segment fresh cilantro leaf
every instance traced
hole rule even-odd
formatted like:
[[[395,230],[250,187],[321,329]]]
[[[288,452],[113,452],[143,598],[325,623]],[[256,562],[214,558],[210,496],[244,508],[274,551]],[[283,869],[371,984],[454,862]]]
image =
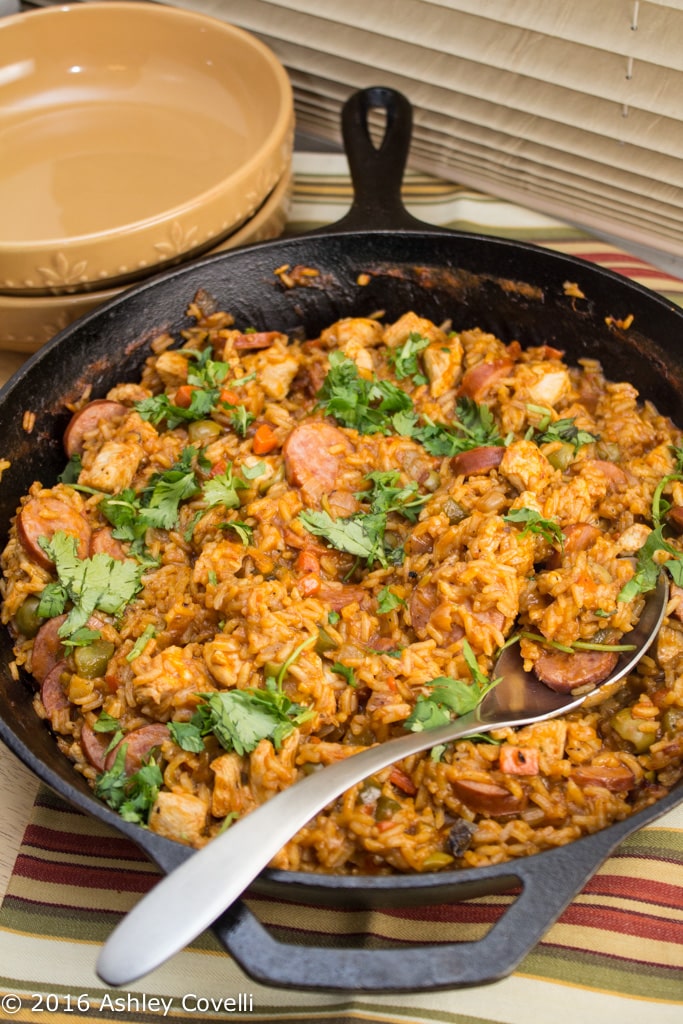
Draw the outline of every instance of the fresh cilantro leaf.
[[[399,607],[406,605],[405,600],[401,598],[390,590],[386,585],[379,592],[377,598],[377,609],[380,614],[387,614]]]
[[[411,332],[405,342],[399,347],[389,353],[389,361],[393,366],[396,377],[400,380],[410,377],[415,384],[422,384],[427,382],[427,378],[421,373],[418,361],[418,354],[430,345],[430,340],[416,332]]]
[[[51,618],[60,615],[64,610],[69,598],[68,590],[59,582],[54,581],[47,584],[41,593],[37,611],[38,616],[44,618]]]
[[[170,430],[182,424],[208,418],[219,400],[221,385],[229,371],[229,364],[211,359],[211,348],[200,350],[185,349],[181,352],[188,360],[187,382],[193,387],[188,408],[173,404],[166,393],[146,398],[134,404],[136,409],[142,418],[157,425],[164,420]]]
[[[251,465],[242,464],[240,471],[244,480],[254,480],[261,476],[266,472],[267,464],[261,460]]]
[[[76,452],[70,457],[70,459],[62,473],[58,478],[59,482],[70,484],[76,483],[82,469],[82,459],[80,453]]]
[[[419,696],[411,714],[404,723],[404,727],[413,731],[420,731],[447,724],[450,720],[452,715],[461,716],[475,709],[484,697],[501,679],[491,680],[480,670],[475,656],[467,640],[463,640],[463,654],[472,677],[471,682],[450,677],[439,677],[426,684],[432,690],[428,696],[423,695]]]
[[[550,423],[539,425],[539,429],[534,433],[534,441],[538,444],[560,441],[564,443],[571,443],[576,451],[582,446],[599,440],[599,437],[577,427],[574,418],[562,418]]]
[[[161,770],[155,762],[151,761],[144,765],[136,772],[127,777],[125,770],[125,761],[127,745],[124,741],[119,748],[112,768],[98,776],[95,787],[95,793],[121,815],[124,820],[145,825],[163,782]]]
[[[104,756],[108,755],[110,751],[114,749],[124,737],[124,733],[120,726],[119,720],[110,715],[103,710],[94,724],[93,728],[95,732],[105,733],[109,733],[113,734],[104,752]]]
[[[65,647],[82,647],[89,646],[96,639],[100,638],[101,634],[99,630],[93,629],[84,626],[77,629],[62,641]]]
[[[201,732],[197,725],[190,722],[181,722],[169,721],[167,725],[172,738],[183,750],[195,753],[202,753],[204,750],[204,744]]]
[[[499,434],[497,426],[487,405],[479,405],[470,398],[460,398],[456,405],[456,417],[451,427],[436,423],[426,416],[420,420],[413,410],[402,411],[392,418],[392,424],[399,435],[411,438],[424,446],[429,453],[437,457],[450,457],[472,448],[486,446],[502,446],[504,441]]]
[[[562,546],[565,539],[560,526],[556,521],[544,518],[536,510],[527,508],[511,509],[508,514],[503,517],[506,522],[524,525],[521,536],[531,532],[542,535],[549,543],[558,543]]]
[[[140,520],[148,527],[169,530],[178,525],[179,506],[181,502],[197,495],[200,489],[195,473],[189,462],[195,453],[192,447],[184,449],[180,461],[170,469],[161,474],[155,474],[151,479],[143,495],[143,504],[138,513]]]
[[[369,497],[371,512],[387,515],[392,512],[399,513],[412,522],[416,521],[419,509],[429,498],[428,494],[423,496],[418,495],[418,485],[416,481],[412,481],[407,485],[403,486],[399,484],[400,476],[399,471],[373,471],[365,477],[371,484],[371,492],[361,492],[355,496],[361,500]]]
[[[473,399],[466,397],[462,397],[457,400],[456,407],[456,418],[454,426],[464,434],[469,447],[494,446],[499,446],[503,444],[503,440],[500,436],[494,417],[486,403],[479,404]]]
[[[277,749],[298,724],[312,716],[313,711],[290,701],[283,692],[275,690],[234,690],[199,694],[203,702],[197,709],[193,721],[203,735],[212,732],[224,748],[242,755],[252,752],[263,738],[270,740]]]
[[[429,497],[417,495],[418,484],[413,481],[405,486],[398,485],[400,474],[396,471],[383,472],[377,471],[366,476],[372,487],[367,491],[361,492],[356,496],[369,502],[369,511],[360,511],[348,517],[333,518],[325,511],[305,510],[299,514],[299,518],[308,531],[327,540],[333,547],[359,558],[364,558],[370,567],[376,560],[383,566],[402,558],[402,550],[387,551],[383,543],[389,513],[399,513],[411,521],[415,521],[418,509]]]
[[[332,518],[327,511],[305,510],[300,513],[299,518],[309,532],[316,536],[322,537],[339,550],[366,559],[369,564],[378,559],[382,564],[386,561],[382,548],[383,528],[386,524],[386,517],[356,513],[349,517]]]
[[[240,505],[238,490],[247,488],[244,481],[233,475],[232,463],[228,465],[224,472],[213,477],[202,486],[202,494],[209,508],[221,505],[228,509],[236,508]]]
[[[237,534],[243,545],[247,548],[252,542],[254,528],[248,524],[237,519],[236,521],[228,522],[221,524],[221,528],[225,530],[234,530]]]
[[[233,411],[229,417],[230,424],[233,430],[242,438],[246,437],[248,429],[251,424],[256,418],[254,414],[248,411],[244,404],[230,407]]]
[[[93,728],[95,732],[107,733],[117,731],[120,727],[119,719],[115,718],[105,711],[102,711],[94,724]]]
[[[207,418],[213,409],[219,396],[219,391],[208,392],[198,389],[192,392],[190,406],[186,408],[173,404],[166,393],[149,397],[134,404],[141,418],[156,425],[165,422],[168,428],[172,430],[181,424]]]
[[[41,540],[41,544],[53,560],[60,585],[73,606],[59,630],[59,637],[67,638],[83,627],[96,609],[112,615],[118,615],[141,588],[142,565],[133,560],[116,560],[103,553],[98,553],[90,558],[79,559],[76,552],[76,538],[61,531],[57,531],[49,542]]]
[[[210,390],[219,389],[227,377],[230,368],[228,362],[213,360],[211,356],[211,349],[207,347],[202,350],[192,350],[188,349],[183,351],[195,362],[189,364],[187,382],[197,388]]]
[[[391,416],[400,411],[412,409],[412,401],[400,388],[375,376],[369,380],[361,376],[355,363],[338,350],[330,354],[330,369],[318,394],[318,406],[345,426],[355,429],[362,434],[391,432]]]
[[[132,649],[126,656],[127,662],[132,662],[142,654],[149,640],[156,636],[156,630],[153,625],[149,624],[145,628],[141,635],[136,640]]]
[[[357,685],[354,669],[337,661],[331,666],[332,671],[346,679],[348,685],[355,688]]]
[[[663,563],[677,586],[683,586],[683,553],[665,539],[663,517],[668,507],[663,497],[664,490],[671,481],[683,479],[681,473],[673,473],[662,478],[655,489],[652,501],[652,516],[654,527],[636,556],[636,572],[632,578],[621,590],[617,597],[618,602],[630,601],[639,594],[647,593],[656,587],[662,565],[654,556],[660,551],[672,556]]]

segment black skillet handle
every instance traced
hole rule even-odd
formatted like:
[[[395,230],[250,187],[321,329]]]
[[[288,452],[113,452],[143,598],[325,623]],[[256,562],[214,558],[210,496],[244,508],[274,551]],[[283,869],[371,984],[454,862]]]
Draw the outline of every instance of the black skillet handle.
[[[354,190],[354,199],[350,210],[341,220],[324,228],[324,234],[351,231],[363,231],[377,229],[399,230],[404,229],[425,230],[428,226],[408,213],[402,202],[401,187],[410,148],[412,128],[412,107],[404,95],[394,89],[378,86],[365,89],[352,94],[343,107],[341,119],[344,144]],[[369,129],[369,117],[372,110],[383,110],[386,116],[385,132],[379,148],[374,145]]]
[[[573,844],[533,857],[481,870],[492,884],[491,892],[509,888],[510,877],[518,882],[522,891],[482,940],[382,949],[315,947],[283,943],[273,938],[243,902],[237,902],[213,925],[214,932],[247,974],[260,983],[303,990],[374,992],[410,992],[471,986],[494,982],[508,976],[543,936],[616,845],[605,830],[582,856]],[[508,884],[501,886],[500,880],[508,880]]]

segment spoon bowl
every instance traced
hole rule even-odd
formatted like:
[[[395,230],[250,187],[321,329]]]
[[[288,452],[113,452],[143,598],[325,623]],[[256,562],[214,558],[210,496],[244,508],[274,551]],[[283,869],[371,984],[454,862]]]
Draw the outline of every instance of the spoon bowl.
[[[494,676],[501,678],[474,710],[439,727],[411,733],[363,750],[302,779],[232,825],[159,882],[116,927],[102,949],[96,967],[98,975],[109,985],[126,985],[150,971],[191,942],[242,894],[252,881],[294,834],[334,799],[366,777],[398,761],[429,748],[502,727],[517,727],[553,718],[611,691],[634,667],[656,638],[666,610],[669,590],[666,574],[661,572],[656,588],[647,595],[640,619],[627,638],[633,649],[621,654],[612,673],[598,685],[579,693],[559,693],[540,682],[532,672],[525,671],[517,643],[504,648],[494,666]],[[169,925],[168,906],[174,906],[173,925]]]

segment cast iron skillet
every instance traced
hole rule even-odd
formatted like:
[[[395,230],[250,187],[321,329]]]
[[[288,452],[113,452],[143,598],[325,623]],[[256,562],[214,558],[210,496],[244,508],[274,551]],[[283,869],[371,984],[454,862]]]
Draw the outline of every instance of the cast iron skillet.
[[[683,423],[683,312],[662,298],[610,272],[567,256],[507,240],[431,228],[410,216],[401,204],[400,188],[410,141],[411,108],[404,96],[381,87],[352,95],[341,120],[356,195],[351,210],[341,221],[324,231],[232,251],[174,270],[129,291],[73,324],[31,358],[0,393],[2,456],[12,460],[0,490],[1,545],[20,498],[34,479],[53,482],[65,464],[60,438],[69,416],[64,404],[91,384],[93,397],[101,396],[116,382],[136,379],[155,335],[188,327],[187,306],[200,288],[235,316],[237,326],[279,330],[311,337],[338,318],[384,310],[389,321],[410,309],[437,322],[450,318],[456,330],[478,325],[508,342],[517,338],[525,345],[550,344],[564,350],[569,363],[587,355],[601,359],[611,379],[631,381],[666,414]],[[609,854],[628,835],[683,800],[683,782],[663,800],[622,823],[558,849],[495,867],[396,877],[340,877],[268,870],[254,883],[253,891],[292,901],[348,907],[401,906],[462,900],[481,895],[522,890],[501,919],[483,940],[381,950],[297,946],[277,942],[240,901],[215,924],[216,933],[244,970],[261,983],[303,989],[371,991],[413,991],[488,983],[508,975],[537,942]],[[128,836],[166,872],[181,862],[192,851],[122,820],[96,799],[34,715],[26,681],[13,681],[8,666],[12,658],[10,634],[0,636],[0,737],[41,779],[71,803]],[[284,265],[317,268],[320,276],[303,278],[307,285],[286,289],[273,272]],[[386,133],[379,149],[371,143],[367,117],[375,107],[386,111]],[[28,408],[37,416],[32,434],[24,432],[21,417]],[[577,283],[585,299],[566,295],[565,282]],[[617,325],[632,314],[628,330]]]

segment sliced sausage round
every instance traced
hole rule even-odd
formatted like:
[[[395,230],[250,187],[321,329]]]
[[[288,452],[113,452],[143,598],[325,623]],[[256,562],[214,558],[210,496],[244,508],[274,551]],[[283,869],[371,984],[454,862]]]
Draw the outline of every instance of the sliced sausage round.
[[[80,738],[80,742],[83,753],[87,760],[97,771],[101,772],[105,770],[106,753],[111,737],[106,734],[97,732],[92,728],[88,722],[84,722],[81,732]]]
[[[456,455],[451,459],[451,468],[454,474],[466,476],[484,474],[500,465],[505,453],[504,446],[482,446],[467,450]]]
[[[576,553],[587,550],[594,545],[601,535],[599,528],[587,522],[577,522],[562,528],[564,538],[563,547],[564,553]],[[555,551],[546,562],[547,567],[551,569],[559,568],[562,563],[562,551]]]
[[[58,630],[68,617],[64,614],[47,620],[40,628],[34,640],[31,658],[31,672],[38,682],[42,684],[55,667],[65,661],[65,649],[58,634]]]
[[[91,402],[73,414],[64,434],[63,441],[66,454],[70,457],[83,451],[85,436],[96,430],[101,422],[123,417],[129,413],[130,409],[121,403],[105,399],[98,399]]]
[[[493,782],[487,782],[465,779],[455,779],[450,783],[458,799],[473,811],[486,815],[497,817],[519,813],[525,807],[525,799],[514,794],[505,787]]]
[[[635,777],[628,767],[624,766],[580,766],[573,769],[570,776],[579,786],[596,785],[602,787],[612,792],[627,792],[635,786]]]
[[[66,663],[63,661],[57,663],[54,667],[45,677],[42,682],[40,690],[41,700],[46,711],[49,716],[58,711],[68,708],[70,703],[62,687],[61,681],[61,677],[66,668]]]
[[[285,337],[278,331],[264,331],[264,332],[239,333],[233,340],[233,344],[234,348],[239,350],[262,349],[270,347],[279,338]]]
[[[605,477],[607,484],[607,488],[609,492],[616,492],[624,490],[629,486],[629,479],[625,471],[619,466],[614,463],[607,460],[595,459],[590,459],[576,464],[578,470],[587,468],[598,471]]]
[[[98,553],[103,553],[109,555],[112,559],[124,561],[127,557],[124,547],[118,539],[114,537],[111,529],[107,527],[103,527],[94,531],[91,536],[89,548],[90,557]]]
[[[307,504],[317,505],[323,495],[334,490],[340,473],[344,455],[350,451],[352,446],[347,438],[337,427],[323,421],[311,421],[296,426],[289,435],[283,447],[283,453],[287,478],[291,485],[300,487],[303,497]]]
[[[510,374],[515,364],[511,360],[501,359],[479,364],[466,371],[461,380],[457,395],[471,398],[477,402],[481,402],[486,393],[499,381]]]
[[[409,608],[411,623],[414,631],[420,639],[427,639],[430,635],[428,627],[435,612],[442,607],[443,602],[435,583],[427,582],[416,587],[409,600]],[[464,629],[458,622],[452,622],[444,634],[442,627],[437,627],[442,636],[443,646],[449,646],[457,642],[464,636]]]
[[[360,604],[365,600],[369,600],[368,593],[362,586],[351,584],[344,584],[339,582],[322,580],[315,596],[336,611],[340,611],[348,605],[356,602]]]
[[[54,563],[40,545],[40,538],[51,540],[54,534],[60,531],[76,537],[78,557],[82,559],[88,556],[91,531],[89,524],[83,515],[64,501],[54,496],[37,496],[29,499],[18,512],[16,522],[18,539],[29,557],[35,562],[48,570],[53,568]]]
[[[666,519],[675,530],[679,534],[683,533],[683,506],[679,505],[671,506],[666,515]]]
[[[160,747],[162,743],[171,737],[167,726],[161,723],[153,723],[134,730],[125,735],[121,741],[107,756],[105,763],[106,769],[110,769],[114,764],[119,748],[126,745],[125,766],[125,772],[129,775],[137,771],[145,760],[149,757],[154,749]]]
[[[579,688],[598,684],[607,678],[616,666],[618,659],[618,653],[611,651],[579,651],[572,653],[557,651],[543,652],[534,665],[534,673],[546,686],[558,693],[570,693]]]

